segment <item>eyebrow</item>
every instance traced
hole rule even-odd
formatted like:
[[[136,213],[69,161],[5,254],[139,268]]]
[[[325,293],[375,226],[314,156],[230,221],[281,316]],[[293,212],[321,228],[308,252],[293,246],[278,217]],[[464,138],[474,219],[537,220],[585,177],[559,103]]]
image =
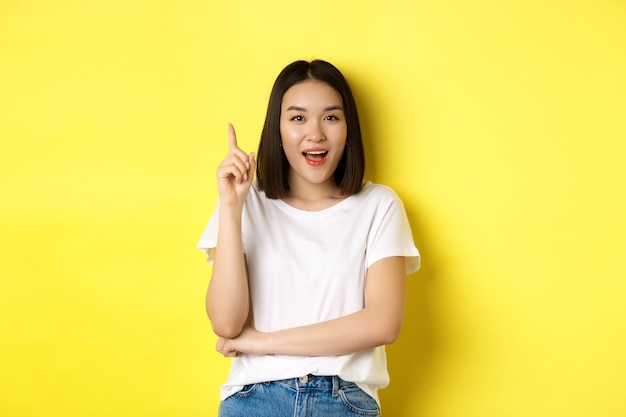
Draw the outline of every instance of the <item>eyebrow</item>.
[[[304,108],[299,106],[294,105],[287,107],[286,111],[299,111],[303,112],[308,111]],[[325,108],[324,111],[342,110],[343,112],[343,110],[342,106],[338,105],[334,105]]]

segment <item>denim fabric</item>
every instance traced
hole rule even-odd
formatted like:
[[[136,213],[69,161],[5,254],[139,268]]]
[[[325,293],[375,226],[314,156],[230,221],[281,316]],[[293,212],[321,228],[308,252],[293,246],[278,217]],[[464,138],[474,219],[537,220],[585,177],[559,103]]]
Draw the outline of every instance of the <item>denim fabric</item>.
[[[380,417],[380,410],[376,401],[362,390],[354,383],[345,381],[336,376],[317,376],[309,375],[303,377],[277,381],[253,384],[245,386],[241,391],[225,399],[220,405],[218,417],[344,417],[367,416]]]

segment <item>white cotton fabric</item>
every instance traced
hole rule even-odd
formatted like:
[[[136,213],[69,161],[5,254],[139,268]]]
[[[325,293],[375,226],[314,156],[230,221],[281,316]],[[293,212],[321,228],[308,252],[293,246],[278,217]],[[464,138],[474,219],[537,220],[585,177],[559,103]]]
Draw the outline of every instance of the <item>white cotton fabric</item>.
[[[269,332],[326,321],[353,313],[365,308],[365,284],[367,268],[380,259],[393,256],[405,256],[407,273],[415,272],[419,267],[419,253],[413,242],[412,234],[403,204],[393,190],[386,186],[365,182],[361,191],[324,210],[311,212],[294,208],[281,200],[267,198],[254,182],[245,202],[242,218],[242,239],[248,265],[254,327],[260,332]],[[244,385],[308,375],[336,375],[345,380],[354,382],[378,401],[377,391],[389,383],[384,346],[340,356],[307,357],[274,355],[258,356],[242,354],[232,359],[231,372],[221,390],[222,400],[242,389]],[[207,251],[209,263],[213,261],[213,250],[217,245],[218,213],[216,208],[198,244],[198,248]]]

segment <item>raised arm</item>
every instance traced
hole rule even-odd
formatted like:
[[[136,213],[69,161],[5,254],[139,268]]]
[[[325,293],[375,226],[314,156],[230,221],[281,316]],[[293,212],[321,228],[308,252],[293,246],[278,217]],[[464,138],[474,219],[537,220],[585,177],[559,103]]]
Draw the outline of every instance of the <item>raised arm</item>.
[[[406,287],[405,261],[403,257],[389,257],[378,261],[368,269],[366,287],[366,307],[362,310],[340,318],[307,326],[293,328],[271,333],[261,333],[246,327],[239,337],[232,339],[225,338],[218,341],[217,350],[226,356],[234,356],[239,352],[261,355],[270,354],[309,356],[325,356],[346,354],[369,348],[392,343],[397,339],[403,323],[405,307]]]
[[[253,153],[248,155],[237,146],[236,135],[233,126],[229,124],[229,147],[227,155],[217,168],[217,179],[220,202],[219,211],[219,223],[217,243],[214,255],[212,275],[206,296],[206,309],[212,325],[213,331],[220,337],[233,338],[240,334],[248,317],[249,311],[249,293],[246,263],[241,240],[241,222],[243,206],[253,180],[256,162]]]

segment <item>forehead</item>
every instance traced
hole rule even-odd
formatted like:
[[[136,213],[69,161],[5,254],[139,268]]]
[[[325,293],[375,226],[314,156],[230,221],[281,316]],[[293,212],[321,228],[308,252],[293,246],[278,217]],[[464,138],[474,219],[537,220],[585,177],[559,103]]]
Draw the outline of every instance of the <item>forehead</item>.
[[[303,107],[314,107],[318,105],[325,107],[329,105],[342,105],[342,99],[339,93],[332,87],[328,84],[324,82],[312,80],[307,80],[294,85],[287,90],[283,96],[282,103],[282,107],[287,107],[293,105],[297,105]]]

